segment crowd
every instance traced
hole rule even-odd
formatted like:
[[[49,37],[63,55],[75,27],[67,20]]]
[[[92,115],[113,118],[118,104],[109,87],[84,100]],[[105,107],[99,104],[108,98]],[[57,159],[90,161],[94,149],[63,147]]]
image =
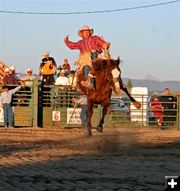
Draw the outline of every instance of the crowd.
[[[16,85],[14,86],[21,84],[21,82],[24,82],[26,86],[31,85],[32,85],[32,81],[36,78],[38,78],[45,85],[70,85],[75,88],[77,79],[76,81],[75,71],[73,70],[72,70],[67,58],[65,60],[64,58],[64,63],[58,67],[56,65],[54,58],[50,57],[48,52],[43,53],[44,57],[42,60],[42,63],[40,63],[39,71],[38,75],[33,73],[33,70],[29,68],[25,70],[25,74],[20,74],[16,73],[16,69],[14,66],[6,67],[4,70],[3,76],[1,78],[1,84],[12,85],[10,86]]]

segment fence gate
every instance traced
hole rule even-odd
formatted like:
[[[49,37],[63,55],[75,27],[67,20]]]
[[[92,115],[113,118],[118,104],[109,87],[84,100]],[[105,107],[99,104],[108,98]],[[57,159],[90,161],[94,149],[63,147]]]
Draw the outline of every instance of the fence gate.
[[[37,122],[36,124],[37,118],[37,80],[32,81],[32,85],[27,86],[23,89],[21,89],[13,95],[12,100],[12,105],[14,113],[14,126],[25,127],[33,127],[37,126]],[[3,121],[4,121],[3,116],[2,110],[1,109],[0,126],[4,126]],[[8,84],[10,90],[14,88],[18,86],[9,86]]]

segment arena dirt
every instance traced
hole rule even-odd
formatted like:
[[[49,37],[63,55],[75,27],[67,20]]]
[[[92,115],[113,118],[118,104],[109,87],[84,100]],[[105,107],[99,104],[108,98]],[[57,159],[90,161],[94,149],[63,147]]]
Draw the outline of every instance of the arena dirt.
[[[165,176],[170,175],[180,175],[180,131],[175,128],[171,128],[164,130],[158,128],[134,127],[126,127],[122,125],[119,127],[107,126],[102,134],[93,129],[93,136],[89,138],[84,137],[82,129],[75,128],[73,129],[51,128],[20,128],[8,129],[0,128],[0,190],[5,191],[20,191],[22,190],[27,191],[36,190],[40,191],[57,190],[98,190],[147,191],[145,190],[162,191],[165,187]]]

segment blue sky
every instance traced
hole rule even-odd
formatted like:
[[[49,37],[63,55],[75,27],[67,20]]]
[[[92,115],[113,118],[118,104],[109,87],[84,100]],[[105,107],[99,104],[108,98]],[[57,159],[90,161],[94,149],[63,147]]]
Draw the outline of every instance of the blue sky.
[[[74,63],[80,53],[74,49],[74,51],[67,48],[64,43],[64,36],[69,35],[70,40],[75,41],[80,39],[76,32],[85,24],[94,29],[94,35],[103,36],[105,40],[111,42],[110,52],[113,58],[119,57],[124,61],[121,65],[122,73],[122,77],[141,79],[150,77],[154,79],[158,79],[162,81],[171,80],[180,80],[180,2],[177,3],[142,9],[97,14],[65,15],[34,15],[10,14],[0,13],[0,60],[4,61],[8,66],[15,65],[17,72],[24,72],[27,68],[31,68],[37,73],[42,57],[42,53],[47,50],[50,51],[50,56],[54,57],[58,65],[62,65],[64,58],[68,58],[71,64],[72,68],[75,68]],[[117,9],[167,2],[169,0],[90,0],[75,0],[68,0],[64,1],[52,0],[0,0],[0,10],[20,11],[41,12],[64,12],[87,11]]]

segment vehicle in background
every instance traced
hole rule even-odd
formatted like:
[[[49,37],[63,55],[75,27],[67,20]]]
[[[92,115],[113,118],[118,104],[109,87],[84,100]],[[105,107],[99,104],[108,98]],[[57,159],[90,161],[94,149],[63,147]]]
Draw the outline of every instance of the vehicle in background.
[[[119,98],[115,97],[112,97],[111,100],[110,105],[109,107],[110,111],[121,111],[126,114],[129,115],[130,111],[129,109],[130,101],[128,98],[124,97],[117,97]]]

